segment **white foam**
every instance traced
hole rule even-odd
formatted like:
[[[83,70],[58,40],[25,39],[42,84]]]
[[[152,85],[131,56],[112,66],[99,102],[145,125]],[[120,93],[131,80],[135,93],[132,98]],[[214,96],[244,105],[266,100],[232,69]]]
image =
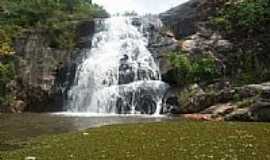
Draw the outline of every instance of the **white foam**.
[[[50,113],[50,114],[55,116],[72,117],[98,117],[96,118],[101,117],[99,118],[106,117],[130,117],[147,118],[160,118],[164,117],[164,118],[168,116],[157,114],[159,115],[153,114],[155,115],[132,114],[112,114],[114,113],[110,114],[97,113],[77,112],[56,112],[54,113]]]
[[[155,117],[159,114],[162,108],[162,98],[168,86],[163,82],[161,80],[159,68],[150,52],[147,48],[148,42],[147,38],[143,35],[142,28],[138,28],[132,25],[131,19],[126,17],[112,17],[101,22],[103,30],[94,35],[93,40],[92,48],[87,54],[82,64],[78,67],[76,75],[76,82],[68,94],[69,99],[68,110],[68,115],[93,116],[115,116],[113,115],[120,112],[126,113],[128,112],[137,116],[137,112],[143,112],[140,110],[138,111],[138,102],[139,104],[138,96],[141,100],[141,95],[146,94],[152,98],[156,103]],[[134,73],[133,81],[126,84],[120,84],[120,68],[123,66],[123,62],[131,69],[127,71]],[[126,111],[126,108],[119,108],[119,99],[123,105],[131,107],[130,111]],[[128,96],[133,98],[126,97]]]

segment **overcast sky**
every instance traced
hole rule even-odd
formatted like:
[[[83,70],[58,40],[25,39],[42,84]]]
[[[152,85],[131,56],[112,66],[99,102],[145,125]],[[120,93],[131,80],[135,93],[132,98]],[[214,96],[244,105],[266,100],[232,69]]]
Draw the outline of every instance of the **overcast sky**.
[[[154,13],[154,14],[163,12],[171,8],[187,1],[189,0],[93,0],[93,2],[102,5],[108,11],[113,14],[114,13],[122,12],[123,13],[125,11],[130,11],[134,10],[139,13],[141,14],[148,13]]]

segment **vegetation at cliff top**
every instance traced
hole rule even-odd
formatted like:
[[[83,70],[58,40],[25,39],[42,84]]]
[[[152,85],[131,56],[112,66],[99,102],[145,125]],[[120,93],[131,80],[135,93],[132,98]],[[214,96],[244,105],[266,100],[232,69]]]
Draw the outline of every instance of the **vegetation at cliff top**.
[[[1,0],[0,3],[0,88],[1,86],[0,95],[0,106],[4,103],[8,103],[8,95],[6,87],[9,81],[16,77],[8,75],[14,72],[14,65],[9,65],[15,62],[9,57],[16,53],[15,52],[14,44],[15,40],[26,35],[33,32],[42,32],[48,41],[49,47],[53,48],[69,50],[75,47],[76,35],[75,37],[76,28],[75,30],[76,23],[85,20],[90,20],[97,17],[107,17],[108,13],[100,6],[91,3],[91,0]]]
[[[77,160],[87,160],[91,159],[98,160],[104,159],[117,160],[127,160],[131,159],[142,160],[158,160],[162,159],[171,160],[209,160],[213,159],[224,160],[266,160],[270,159],[269,142],[270,144],[270,128],[269,124],[263,123],[228,123],[181,121],[167,122],[147,124],[134,124],[110,126],[87,130],[82,132],[39,137],[25,143],[21,147],[0,152],[0,159],[9,160],[15,160],[24,159],[27,157],[34,157],[39,160],[58,160],[62,159]]]
[[[269,80],[270,74],[270,67],[269,63],[270,59],[270,44],[269,46],[270,38],[270,0],[228,0],[226,4],[220,8],[220,12],[216,16],[211,18],[211,22],[214,28],[218,29],[224,36],[226,38],[233,42],[235,47],[238,50],[231,54],[230,55],[227,67],[227,74],[235,79],[236,79],[236,83],[241,85],[251,83],[260,83]]]
[[[228,0],[221,10],[218,16],[213,19],[215,24],[224,29],[228,32],[234,32],[232,33],[238,32],[238,33],[242,31],[247,32],[261,32],[265,31],[270,24],[270,5],[269,0]]]
[[[66,44],[64,40],[68,39],[69,41],[72,37],[70,27],[73,23],[69,21],[74,21],[84,19],[89,19],[97,17],[107,17],[108,15],[106,11],[101,7],[91,3],[91,1],[87,0],[21,0],[1,0],[0,5],[0,55],[6,55],[14,53],[13,44],[13,40],[17,37],[23,32],[27,30],[31,30],[46,29],[48,33],[55,38],[56,43],[58,39],[62,40],[61,44]],[[54,45],[54,47],[62,47],[58,45]],[[69,47],[70,46],[65,46],[62,48]],[[57,35],[56,37],[52,35]]]

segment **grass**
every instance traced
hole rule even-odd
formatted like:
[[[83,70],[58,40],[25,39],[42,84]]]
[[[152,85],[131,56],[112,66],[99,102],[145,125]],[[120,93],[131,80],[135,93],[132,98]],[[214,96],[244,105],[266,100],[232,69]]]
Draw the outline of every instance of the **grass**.
[[[23,148],[11,151],[0,152],[0,159],[7,160],[23,160],[28,156],[33,156],[40,160],[131,160],[197,160],[250,160],[270,160],[270,124],[262,123],[227,123],[209,122],[177,121],[175,122],[168,122],[145,124],[136,124],[109,126],[94,129],[90,129],[82,132],[38,137],[33,139],[26,144]]]

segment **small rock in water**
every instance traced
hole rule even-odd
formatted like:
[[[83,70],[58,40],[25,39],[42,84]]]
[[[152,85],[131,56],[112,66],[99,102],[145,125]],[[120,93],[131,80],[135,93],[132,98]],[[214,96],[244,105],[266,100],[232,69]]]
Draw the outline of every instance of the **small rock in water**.
[[[38,158],[31,156],[27,156],[29,157],[25,157],[25,160],[36,160]]]
[[[89,135],[89,133],[86,133],[86,132],[82,134],[85,136]]]

